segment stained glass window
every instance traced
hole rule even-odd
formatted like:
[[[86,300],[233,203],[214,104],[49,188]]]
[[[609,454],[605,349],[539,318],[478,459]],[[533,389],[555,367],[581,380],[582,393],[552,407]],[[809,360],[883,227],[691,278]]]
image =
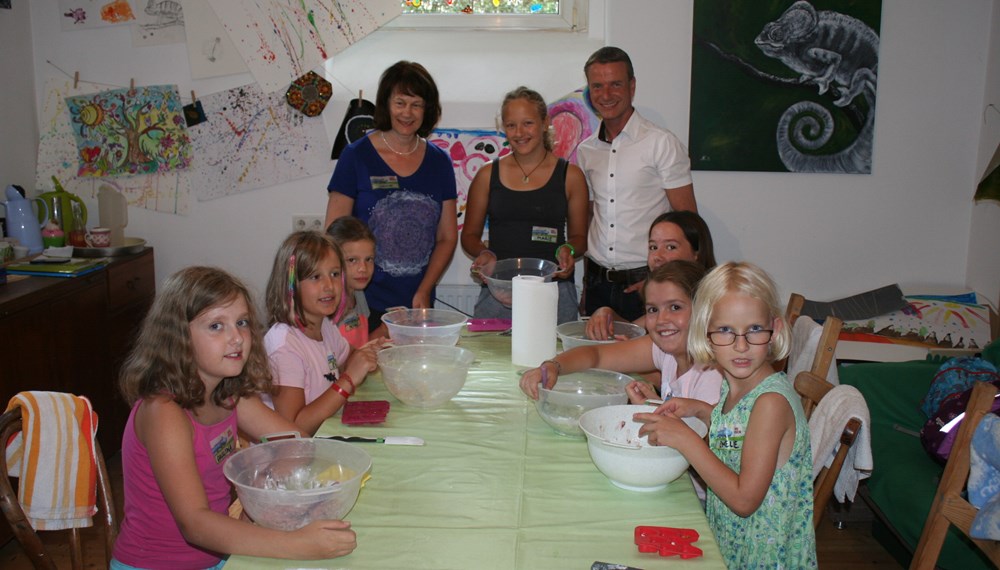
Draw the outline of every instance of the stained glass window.
[[[403,14],[468,14],[491,15],[506,15],[559,14],[560,0],[403,0]]]

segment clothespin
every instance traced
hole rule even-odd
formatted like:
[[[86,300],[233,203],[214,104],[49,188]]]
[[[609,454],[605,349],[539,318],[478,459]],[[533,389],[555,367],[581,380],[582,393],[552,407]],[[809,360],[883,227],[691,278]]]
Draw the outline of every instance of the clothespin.
[[[194,90],[192,90],[191,93],[192,104],[196,103],[197,101],[196,95]]]
[[[74,72],[74,79],[73,88],[74,90],[78,88],[79,78],[79,71]]]
[[[357,106],[360,108],[362,106],[363,102],[363,89],[361,89],[360,91],[359,89],[359,94],[357,102]]]
[[[135,82],[134,78],[130,78],[130,82],[129,95],[131,96],[135,94]]]
[[[654,526],[636,526],[634,532],[634,540],[639,552],[646,553],[657,552],[661,557],[678,556],[682,559],[689,559],[703,556],[703,551],[692,544],[698,540],[700,536],[696,530],[692,529]]]

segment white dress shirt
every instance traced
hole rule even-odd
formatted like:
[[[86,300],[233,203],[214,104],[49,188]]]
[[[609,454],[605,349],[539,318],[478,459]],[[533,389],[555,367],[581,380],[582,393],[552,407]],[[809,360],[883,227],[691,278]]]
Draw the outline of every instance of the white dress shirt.
[[[615,269],[632,269],[645,266],[647,261],[648,233],[651,224],[657,216],[671,209],[665,190],[691,185],[690,161],[686,147],[674,134],[641,117],[637,111],[633,112],[623,130],[609,143],[599,139],[600,129],[580,144],[577,151],[578,162],[587,179],[594,215],[589,228],[587,256],[603,267]]]

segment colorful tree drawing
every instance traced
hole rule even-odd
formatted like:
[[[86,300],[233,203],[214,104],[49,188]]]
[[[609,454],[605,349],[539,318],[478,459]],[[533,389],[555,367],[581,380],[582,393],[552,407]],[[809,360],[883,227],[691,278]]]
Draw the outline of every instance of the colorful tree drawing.
[[[66,101],[79,152],[78,176],[118,176],[164,172],[187,168],[190,163],[190,143],[179,98],[175,86],[150,86],[141,88],[104,91],[92,95],[67,97]]]

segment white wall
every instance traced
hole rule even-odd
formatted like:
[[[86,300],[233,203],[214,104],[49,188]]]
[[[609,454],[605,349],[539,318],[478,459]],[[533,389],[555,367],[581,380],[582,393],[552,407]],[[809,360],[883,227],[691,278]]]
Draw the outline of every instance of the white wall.
[[[34,63],[31,50],[31,25],[28,2],[12,2],[12,10],[0,9],[0,54],[0,72],[5,79],[0,90],[0,192],[10,184],[18,184],[27,189],[32,187],[34,178],[38,132],[35,116],[33,79],[34,73]]]
[[[1000,243],[1000,203],[993,201],[984,201],[973,206],[968,261],[968,284],[988,297],[995,306],[1000,306],[1000,267],[998,247]],[[975,183],[983,176],[989,163],[1000,144],[1000,2],[994,2],[991,21],[992,25],[991,41],[985,57],[988,68],[984,100],[980,106],[983,110],[982,125]]]
[[[980,142],[987,77],[992,32],[995,55],[998,32],[994,0],[966,0],[958,4],[927,0],[884,0],[874,166],[871,176],[696,172],[694,178],[699,207],[715,235],[718,259],[752,259],[771,271],[785,294],[795,290],[815,299],[831,299],[895,282],[964,285],[970,264],[998,265],[994,246],[987,260],[969,261],[973,205],[971,196],[980,172]],[[388,64],[405,57],[425,63],[439,83],[444,99],[443,127],[489,127],[501,95],[522,82],[553,99],[583,84],[582,63],[598,43],[580,35],[484,32],[455,33],[386,31],[374,34],[334,58],[326,67],[335,84],[335,99],[323,115],[332,139],[348,101],[360,89],[373,96],[379,72]],[[158,279],[190,263],[213,263],[230,269],[262,288],[274,249],[290,228],[291,214],[323,212],[327,174],[209,202],[194,202],[190,216],[178,217],[130,208],[129,235],[144,236],[156,249]],[[46,78],[60,73],[44,62],[49,59],[89,80],[124,85],[133,77],[137,84],[177,83],[181,93],[210,93],[252,81],[249,74],[192,82],[183,46],[131,48],[128,29],[60,32],[57,0],[31,1],[36,101]],[[692,1],[608,0],[605,12],[591,22],[605,21],[606,43],[622,46],[633,56],[638,78],[637,105],[642,113],[687,139],[690,89]],[[468,262],[460,252],[443,281],[467,284]],[[984,210],[982,226],[996,232],[996,210]],[[982,282],[996,292],[996,275],[987,274]],[[9,77],[7,58],[0,58],[0,72]],[[3,138],[4,150],[14,144]]]
[[[700,211],[713,230],[718,258],[754,260],[771,272],[785,293],[795,291],[815,299],[831,299],[895,282],[958,285],[965,283],[970,222],[993,2],[989,0],[943,3],[930,0],[883,0],[874,162],[872,175],[833,175],[694,172],[694,183]],[[692,2],[641,1],[609,2],[607,43],[621,46],[632,54],[636,68],[638,107],[687,139],[688,121]],[[998,260],[995,245],[989,262],[995,266]]]

